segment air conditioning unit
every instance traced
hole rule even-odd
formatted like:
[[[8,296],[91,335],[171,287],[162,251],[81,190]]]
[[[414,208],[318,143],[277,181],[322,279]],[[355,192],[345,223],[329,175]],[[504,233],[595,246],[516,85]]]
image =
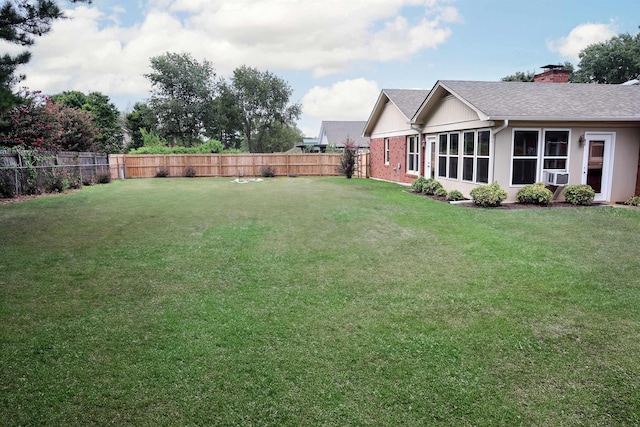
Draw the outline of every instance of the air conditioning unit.
[[[569,181],[569,172],[552,172],[544,171],[544,180],[545,184],[555,186],[566,186]]]

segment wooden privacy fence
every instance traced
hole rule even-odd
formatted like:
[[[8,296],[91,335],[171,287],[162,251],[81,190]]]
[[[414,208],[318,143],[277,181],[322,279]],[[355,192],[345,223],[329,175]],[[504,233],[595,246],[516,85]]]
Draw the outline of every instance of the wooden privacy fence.
[[[337,169],[340,163],[341,153],[307,154],[299,154],[279,153],[277,154],[187,154],[165,155],[128,155],[122,154],[110,155],[109,161],[113,179],[134,178],[149,178],[157,176],[159,172],[165,172],[171,177],[178,177],[185,176],[188,170],[194,173],[196,177],[260,177],[268,167],[275,176],[328,176],[339,175]],[[358,157],[358,170],[354,177],[369,178],[369,153],[361,153]]]
[[[0,197],[12,197],[18,195],[37,193],[43,191],[55,191],[58,185],[77,187],[82,185],[95,183],[100,175],[109,173],[109,159],[108,154],[87,152],[70,152],[48,153],[26,151],[0,150]]]

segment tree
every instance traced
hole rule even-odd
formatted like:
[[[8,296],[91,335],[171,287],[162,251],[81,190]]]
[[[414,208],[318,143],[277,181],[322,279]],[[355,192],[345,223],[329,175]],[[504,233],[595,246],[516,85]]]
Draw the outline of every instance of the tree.
[[[0,7],[0,39],[12,44],[17,44],[21,46],[33,46],[35,38],[50,31],[53,21],[64,18],[63,12],[54,0],[4,0]],[[12,86],[19,81],[23,80],[25,76],[21,75],[17,76],[15,74],[17,67],[28,62],[32,54],[26,50],[14,56],[5,54],[0,57],[0,112],[6,112],[17,103],[19,99],[12,91]],[[90,3],[92,0],[69,0],[74,3],[79,2]]]
[[[98,134],[97,139],[97,150],[101,152],[110,153],[115,153],[123,151],[123,131],[119,120],[120,114],[115,105],[111,103],[109,97],[99,92],[92,92],[87,95],[78,91],[66,91],[61,94],[54,95],[50,98],[53,102],[58,103],[87,112],[91,115]]]
[[[357,168],[357,154],[358,148],[354,141],[349,138],[344,142],[344,148],[341,157],[340,161],[340,165],[338,168],[338,172],[343,175],[350,179],[351,179]]]
[[[580,60],[576,74],[577,81],[589,83],[619,84],[631,80],[638,78],[640,75],[640,33],[633,36],[626,33],[614,37],[607,41],[589,46],[582,51],[579,56]]]
[[[151,58],[151,67],[153,71],[145,76],[152,83],[152,90],[149,105],[156,115],[158,120],[158,128],[162,136],[171,141],[173,145],[181,145],[190,146],[196,144],[205,131],[205,123],[208,118],[208,110],[212,108],[216,87],[214,79],[216,75],[211,63],[206,60],[200,63],[187,53],[166,53],[159,56]]]
[[[98,136],[91,116],[88,112],[61,104],[57,104],[38,92],[25,91],[20,95],[24,102],[5,113],[6,124],[0,134],[0,146],[13,147],[19,146],[25,148],[48,151],[95,151],[99,149],[97,141]]]
[[[265,152],[284,152],[291,149],[303,140],[304,136],[301,130],[294,125],[275,123],[264,138],[262,143],[262,147]]]
[[[533,82],[534,80],[535,72],[531,71],[526,71],[528,72],[517,72],[513,75],[511,75],[501,78],[501,81],[514,82]]]
[[[234,96],[230,89],[231,88],[222,81],[218,86],[218,94],[213,103],[213,107],[208,110],[207,118],[205,124],[207,137],[220,140],[226,149],[240,149],[242,141],[242,115]]]
[[[144,103],[138,102],[133,107],[133,111],[125,116],[124,124],[131,137],[131,141],[127,148],[128,150],[140,148],[144,145],[143,131],[149,134],[157,132],[157,119],[154,113],[148,105]]]
[[[221,82],[221,92],[228,91],[235,101],[235,111],[241,120],[238,126],[246,140],[249,152],[267,152],[264,142],[267,135],[279,125],[287,125],[292,126],[302,113],[300,104],[289,105],[289,100],[293,92],[287,82],[267,71],[263,72],[251,67],[242,66],[234,70],[230,84],[226,82]]]

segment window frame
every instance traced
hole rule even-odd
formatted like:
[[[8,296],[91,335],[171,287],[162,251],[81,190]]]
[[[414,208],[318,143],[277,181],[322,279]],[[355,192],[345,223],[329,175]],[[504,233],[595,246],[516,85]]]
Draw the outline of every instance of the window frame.
[[[439,179],[444,179],[472,184],[488,184],[492,177],[491,171],[493,159],[493,134],[490,128],[474,128],[436,134],[436,163],[435,176]],[[473,154],[467,154],[465,143],[465,135],[473,134]],[[486,162],[486,181],[478,181],[478,173],[480,161]],[[452,154],[451,139],[451,134],[456,134],[458,139],[458,147],[457,154]],[[486,134],[487,152],[481,155],[480,150],[481,134]],[[471,180],[465,178],[465,160],[472,162],[471,168],[472,172]],[[456,177],[451,177],[452,173],[451,168],[451,158],[457,159],[457,168]],[[445,147],[440,146],[444,142],[443,138],[447,138]]]
[[[571,142],[571,129],[557,128],[542,128],[541,154],[542,158],[541,163],[541,168],[542,172],[546,171],[561,172],[569,172],[569,165]],[[566,151],[566,155],[562,156],[557,156],[550,155],[548,156],[545,154],[547,146],[547,138],[546,136],[547,132],[567,132]],[[545,160],[565,160],[565,168],[545,168]]]
[[[411,175],[415,175],[419,176],[420,172],[420,135],[408,135],[406,141],[406,173]],[[411,158],[413,158],[413,164],[414,168],[410,170]],[[410,150],[415,147],[415,151]]]
[[[523,187],[527,185],[531,185],[540,180],[541,159],[542,155],[541,150],[541,142],[543,133],[543,129],[539,128],[514,128],[512,131],[510,158],[510,187]],[[536,146],[536,155],[515,155],[516,143],[516,132],[537,132]],[[535,174],[533,182],[529,183],[514,183],[515,160],[535,160]]]
[[[390,139],[388,138],[384,138],[384,145],[385,161],[385,165],[389,165],[390,163]]]

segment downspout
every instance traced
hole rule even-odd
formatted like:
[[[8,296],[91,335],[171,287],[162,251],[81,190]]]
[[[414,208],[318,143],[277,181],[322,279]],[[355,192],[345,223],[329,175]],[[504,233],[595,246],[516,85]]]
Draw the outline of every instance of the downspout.
[[[497,128],[493,130],[492,134],[493,144],[492,143],[493,149],[493,153],[489,153],[494,155],[489,158],[493,158],[492,165],[492,178],[496,177],[495,176],[495,170],[496,164],[495,160],[496,140],[495,135],[496,135],[505,129],[509,126],[509,119],[505,119],[502,125]]]

